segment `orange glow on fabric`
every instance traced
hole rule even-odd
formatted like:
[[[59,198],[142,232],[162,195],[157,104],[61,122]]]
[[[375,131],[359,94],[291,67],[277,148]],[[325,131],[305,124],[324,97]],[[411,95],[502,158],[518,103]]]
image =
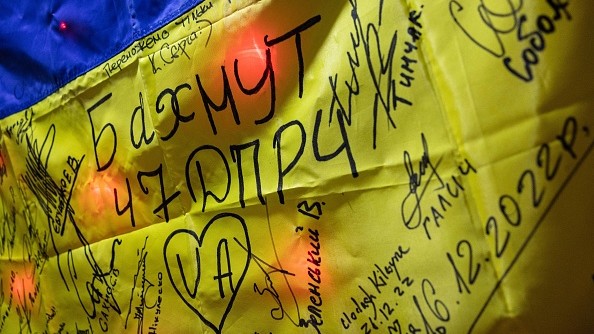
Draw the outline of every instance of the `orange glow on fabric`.
[[[34,287],[33,277],[28,277],[24,275],[16,273],[15,280],[13,283],[13,292],[19,300],[26,298],[27,294],[33,291]]]
[[[110,177],[105,175],[95,175],[87,182],[86,187],[87,195],[82,197],[79,203],[84,210],[96,214],[101,213],[103,210],[108,208],[114,202],[114,189],[117,182]]]
[[[251,28],[233,38],[231,43],[227,50],[225,62],[227,79],[230,83],[228,94],[233,94],[234,103],[239,110],[249,110],[250,117],[243,117],[251,123],[260,124],[268,122],[273,116],[275,112],[276,96],[276,82],[275,75],[276,53],[273,47],[267,47],[264,41],[266,34],[259,29]],[[240,120],[237,116],[234,123],[239,124]]]
[[[228,60],[233,62],[235,76],[239,79],[238,84],[242,87],[244,91],[257,91],[264,83],[266,79],[273,75],[273,64],[275,64],[275,53],[273,49],[267,47],[264,43],[264,35],[255,29],[250,29],[238,38],[236,43],[229,51],[227,55]]]
[[[318,230],[313,228],[307,228],[299,227],[297,230],[299,237],[293,241],[291,247],[286,246],[288,250],[282,258],[283,268],[295,276],[295,282],[300,282],[293,287],[298,297],[307,297],[311,290],[318,291],[323,280],[325,285],[330,279],[328,273],[323,267],[321,244]],[[328,287],[332,284],[328,283]]]
[[[324,298],[335,295],[331,288],[333,283],[328,271],[323,265],[323,247],[318,229],[299,226],[295,231],[298,236],[287,249],[282,258],[283,269],[290,273],[292,277],[287,279],[288,283],[279,282],[279,290],[283,296],[292,295],[294,302],[304,306],[297,311],[300,326],[305,327],[313,327],[317,328],[323,324],[322,309]],[[286,297],[287,301],[286,305],[291,305],[291,299]],[[289,290],[280,290],[285,286]]]
[[[30,313],[38,300],[39,288],[39,283],[35,283],[35,277],[34,270],[29,270],[25,268],[25,270],[11,270],[10,273],[9,295],[11,299],[16,301],[16,311],[24,315]],[[2,287],[2,291],[6,291],[6,287]]]

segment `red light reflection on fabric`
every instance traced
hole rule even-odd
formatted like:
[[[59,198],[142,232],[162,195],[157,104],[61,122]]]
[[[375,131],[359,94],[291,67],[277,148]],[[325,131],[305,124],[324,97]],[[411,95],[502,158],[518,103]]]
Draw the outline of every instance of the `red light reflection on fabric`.
[[[87,183],[85,189],[85,194],[81,197],[79,205],[80,204],[84,211],[95,214],[99,214],[111,204],[114,202],[114,189],[116,185],[116,181],[108,175],[94,175]]]
[[[262,77],[266,69],[267,55],[267,51],[270,52],[271,63],[275,65],[276,52],[265,45],[264,40],[265,34],[260,31],[256,28],[251,28],[236,38],[233,46],[227,51],[227,60],[231,65],[237,60],[237,73],[245,87],[254,87]]]
[[[290,279],[292,281],[291,285],[292,291],[299,300],[308,300],[314,290],[318,292],[322,290],[320,286],[324,285],[324,289],[329,293],[329,287],[333,284],[331,275],[323,265],[323,261],[324,255],[322,241],[316,229],[306,228],[299,232],[299,237],[286,246],[287,250],[282,256],[281,261],[283,265],[283,269],[295,276]]]
[[[29,275],[18,272],[12,272],[11,287],[13,295],[21,302],[27,302],[30,294],[34,294],[35,288],[34,275],[29,276]]]

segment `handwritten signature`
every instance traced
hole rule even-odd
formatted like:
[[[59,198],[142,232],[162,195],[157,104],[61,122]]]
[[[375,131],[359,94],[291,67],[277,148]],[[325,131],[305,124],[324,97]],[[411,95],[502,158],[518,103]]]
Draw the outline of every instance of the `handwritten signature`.
[[[130,301],[125,323],[125,328],[127,328],[130,314],[134,309],[134,319],[138,319],[137,332],[139,334],[144,333],[144,321],[147,317],[145,315],[145,311],[155,309],[155,319],[157,319],[160,313],[160,305],[162,301],[162,295],[163,291],[162,282],[162,274],[160,271],[157,275],[157,284],[153,283],[146,278],[146,260],[148,253],[146,250],[146,244],[149,237],[146,237],[142,248],[137,251],[139,259],[137,263],[137,268],[133,281],[134,283],[131,292]],[[152,303],[147,303],[147,296],[151,295],[154,296],[156,292],[157,295]],[[158,319],[149,328],[151,330],[156,330]],[[132,305],[135,299],[139,299],[137,303],[134,307]],[[152,290],[153,294],[149,294]]]
[[[152,73],[155,74],[160,71],[164,67],[173,63],[177,59],[184,55],[189,61],[191,58],[186,49],[201,37],[204,30],[206,33],[206,37],[204,43],[204,48],[208,45],[212,32],[212,22],[206,19],[196,20],[198,28],[185,37],[174,43],[170,44],[166,42],[162,45],[160,49],[154,53],[149,54],[148,58],[152,68]]]
[[[513,1],[509,0],[497,2],[497,8],[493,9],[493,5],[487,5],[484,0],[479,1],[475,11],[468,12],[467,7],[456,0],[451,0],[449,4],[450,16],[466,36],[476,45],[493,56],[502,59],[507,70],[514,75],[524,81],[529,82],[533,80],[533,67],[539,63],[539,54],[546,48],[545,36],[555,32],[556,28],[555,24],[564,17],[571,21],[571,16],[567,9],[570,1],[552,0],[546,1],[552,11],[552,15],[542,14],[538,15],[534,24],[536,28],[529,32],[526,27],[527,15],[521,13],[524,6],[524,0]],[[516,32],[516,42],[528,44],[521,52],[521,70],[517,68],[504,43],[502,37],[514,32]],[[478,19],[483,26],[473,23]],[[479,15],[474,17],[470,14]]]
[[[110,262],[109,268],[106,272],[99,266],[90,250],[88,246],[84,247],[87,262],[93,271],[91,280],[84,281],[80,276],[81,268],[76,269],[76,259],[73,255],[72,250],[68,251],[67,255],[70,278],[76,292],[81,305],[88,316],[92,319],[98,318],[98,322],[103,332],[109,331],[109,319],[111,311],[121,314],[122,312],[114,294],[120,271],[115,265],[116,246],[121,245],[122,241],[116,238],[112,243]],[[79,288],[81,282],[85,287],[84,291]],[[86,304],[90,301],[90,306]]]
[[[23,182],[35,196],[40,207],[47,217],[49,230],[49,237],[55,252],[59,271],[62,279],[69,292],[73,287],[82,308],[90,319],[97,319],[101,328],[104,332],[108,331],[109,316],[112,311],[121,315],[121,309],[113,293],[117,283],[119,271],[114,265],[116,251],[116,247],[123,242],[119,239],[115,239],[112,244],[112,251],[108,270],[104,270],[100,265],[91,250],[90,245],[74,218],[74,210],[71,205],[70,201],[79,170],[84,159],[84,155],[80,158],[69,156],[65,164],[59,183],[55,181],[48,171],[48,163],[50,159],[56,138],[56,126],[51,124],[41,142],[36,139],[32,139],[32,133],[26,136],[27,151],[26,164],[27,168],[23,177]],[[58,240],[64,236],[67,225],[71,226],[74,235],[80,243],[84,256],[74,256],[71,248],[66,253],[66,264],[57,248]],[[38,232],[30,231],[33,238],[36,237],[43,249],[43,243],[48,241],[47,235],[40,236]],[[42,251],[39,255],[43,260],[44,255]]]
[[[295,276],[295,274],[283,269],[274,266],[270,264],[254,254],[236,239],[235,238],[236,243],[246,251],[260,270],[264,276],[264,287],[259,286],[258,283],[254,283],[253,290],[261,296],[267,295],[272,297],[277,306],[271,309],[270,312],[271,317],[275,320],[282,320],[286,316],[290,319],[293,324],[298,325],[298,322],[294,321],[285,309],[286,309],[283,305],[280,294],[275,287],[273,278],[277,277],[281,280],[285,280],[287,276]]]
[[[432,178],[435,176],[441,187],[445,184],[436,170],[441,162],[441,158],[435,163],[433,163],[430,156],[429,149],[424,133],[422,133],[421,138],[423,149],[423,153],[419,162],[418,171],[416,171],[409,151],[404,150],[404,163],[409,180],[409,191],[403,200],[401,206],[401,214],[405,226],[410,229],[415,229],[420,226],[423,215],[421,205],[421,201]],[[422,182],[425,175],[427,178],[425,184]]]
[[[352,98],[360,94],[360,87],[357,71],[366,63],[368,72],[371,77],[374,89],[373,118],[373,148],[377,148],[377,130],[380,111],[384,113],[389,127],[396,128],[396,123],[391,113],[396,110],[399,102],[409,106],[413,103],[398,95],[396,81],[394,73],[394,61],[396,53],[398,30],[392,31],[388,41],[382,40],[380,33],[381,21],[383,6],[379,6],[379,15],[378,22],[361,22],[357,0],[349,0],[351,7],[351,14],[353,26],[353,30],[350,34],[352,49],[347,52],[350,68],[349,77],[344,81],[347,91],[347,97],[340,99],[338,91],[338,75],[330,76],[329,80],[333,95],[330,109],[330,123],[335,110],[340,114],[339,121],[344,119],[349,126],[351,124]],[[360,57],[361,45],[363,49],[363,57]],[[382,47],[387,47],[383,51]]]

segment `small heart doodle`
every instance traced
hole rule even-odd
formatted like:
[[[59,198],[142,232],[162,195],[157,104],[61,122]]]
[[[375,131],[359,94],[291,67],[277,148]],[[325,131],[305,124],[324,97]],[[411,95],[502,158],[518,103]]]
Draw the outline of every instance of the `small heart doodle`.
[[[226,318],[232,307],[238,291],[247,272],[251,258],[251,248],[246,224],[243,218],[233,213],[220,213],[213,217],[204,228],[199,237],[195,231],[188,229],[182,229],[176,230],[169,235],[165,242],[163,251],[166,269],[171,283],[176,292],[185,303],[203,322],[217,334],[221,333]]]

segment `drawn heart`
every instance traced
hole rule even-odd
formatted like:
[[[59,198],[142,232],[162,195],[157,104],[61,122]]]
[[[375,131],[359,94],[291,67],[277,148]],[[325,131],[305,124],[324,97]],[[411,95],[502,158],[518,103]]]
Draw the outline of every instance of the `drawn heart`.
[[[201,320],[217,334],[221,333],[225,320],[232,307],[238,291],[247,272],[251,257],[251,248],[246,224],[243,218],[233,213],[221,213],[213,217],[204,228],[199,237],[194,230],[184,229],[176,230],[169,235],[165,242],[163,251],[166,269],[171,283],[176,292],[190,309],[199,316]]]

